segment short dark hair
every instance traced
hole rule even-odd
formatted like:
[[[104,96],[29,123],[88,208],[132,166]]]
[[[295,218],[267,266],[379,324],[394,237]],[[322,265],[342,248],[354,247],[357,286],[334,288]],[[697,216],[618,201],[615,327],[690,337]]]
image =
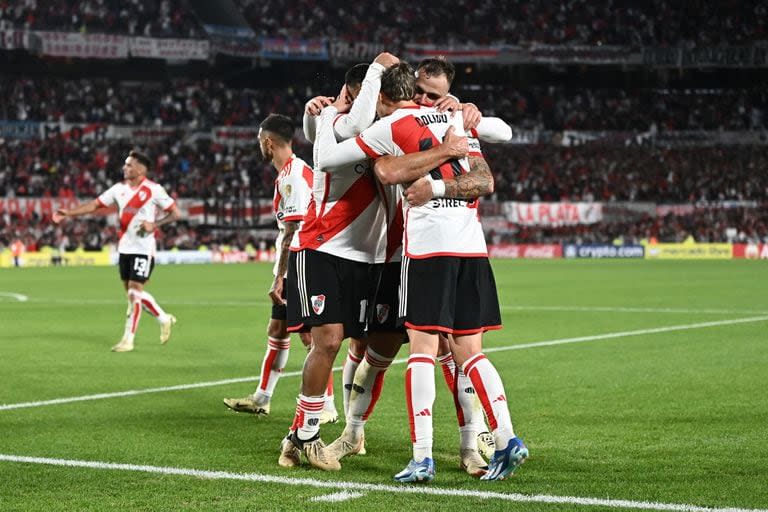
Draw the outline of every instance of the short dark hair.
[[[446,76],[449,85],[452,84],[456,74],[455,67],[452,63],[447,60],[445,56],[437,56],[439,57],[425,59],[420,62],[417,69],[421,73],[432,76],[438,76],[442,74]]]
[[[261,131],[268,131],[272,133],[285,143],[287,144],[292,141],[295,130],[293,121],[287,116],[280,114],[269,114],[260,125]]]
[[[415,93],[415,76],[413,68],[406,62],[402,61],[384,70],[381,79],[381,93],[385,95],[390,101],[404,101],[411,100]]]
[[[133,158],[141,164],[146,167],[148,172],[151,168],[151,160],[147,155],[136,150],[131,150],[128,156]]]
[[[345,75],[345,83],[349,89],[349,87],[360,87],[368,70],[369,64],[365,63],[361,63],[355,65],[348,69]]]

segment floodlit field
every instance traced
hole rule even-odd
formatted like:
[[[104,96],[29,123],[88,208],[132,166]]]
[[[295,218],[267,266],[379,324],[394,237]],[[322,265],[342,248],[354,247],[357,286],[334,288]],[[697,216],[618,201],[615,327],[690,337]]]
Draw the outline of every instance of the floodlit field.
[[[645,508],[690,511],[702,508],[768,509],[768,264],[752,261],[692,262],[603,261],[494,261],[506,328],[486,336],[487,353],[503,375],[516,430],[531,449],[531,457],[512,479],[501,482],[478,482],[458,469],[458,433],[451,399],[438,371],[435,438],[436,480],[428,485],[400,485],[391,479],[411,458],[401,359],[389,370],[383,396],[367,430],[368,455],[344,460],[342,472],[326,473],[306,467],[286,471],[277,465],[278,445],[292,419],[303,356],[298,339],[273,401],[271,416],[260,419],[228,411],[220,400],[253,392],[265,345],[270,265],[158,267],[148,290],[180,321],[167,347],[158,343],[158,326],[150,315],[143,315],[134,353],[116,354],[108,350],[122,335],[125,301],[115,268],[57,268],[0,270],[0,491],[0,510],[492,510],[547,511]],[[343,424],[323,426],[323,437],[328,443],[342,430]]]

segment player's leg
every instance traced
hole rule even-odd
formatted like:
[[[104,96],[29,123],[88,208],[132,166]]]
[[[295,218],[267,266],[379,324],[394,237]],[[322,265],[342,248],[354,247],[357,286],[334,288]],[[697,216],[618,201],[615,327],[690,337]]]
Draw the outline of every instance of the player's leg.
[[[350,338],[348,351],[343,366],[342,374],[343,396],[343,405],[345,417],[348,411],[350,394],[352,387],[356,370],[363,359],[366,347],[366,340],[354,338]]]
[[[262,362],[259,383],[255,392],[251,395],[241,398],[230,398],[224,399],[224,403],[232,410],[259,415],[268,415],[270,411],[270,405],[271,397],[288,360],[290,348],[290,337],[286,327],[285,315],[280,311],[286,307],[282,305],[275,305],[267,330],[267,348]]]
[[[346,424],[341,436],[328,446],[328,450],[336,459],[340,459],[347,455],[364,453],[364,428],[377,403],[382,391],[385,373],[402,345],[403,334],[399,332],[373,332],[369,335],[368,346],[364,355],[364,359],[359,365],[355,374],[346,419]]]
[[[133,350],[135,334],[138,327],[142,309],[141,299],[143,292],[144,283],[149,279],[153,265],[152,258],[145,255],[135,255],[119,254],[119,268],[122,281],[127,292],[129,310],[126,320],[123,335],[119,343],[111,348],[116,352],[127,352]]]
[[[303,451],[311,464],[325,470],[339,470],[340,463],[325,453],[325,447],[320,438],[320,418],[324,405],[329,376],[342,341],[345,336],[343,282],[346,265],[340,258],[310,250],[303,250],[291,254],[289,261],[289,280],[295,275],[296,287],[288,289],[288,320],[289,330],[310,327],[312,334],[312,346],[305,360],[302,375],[302,383],[290,439],[294,446]]]
[[[170,338],[172,326],[178,321],[174,315],[166,313],[164,310],[150,293],[145,288],[142,293],[141,302],[144,310],[151,314],[158,322],[160,326],[160,340],[161,344],[165,344]]]
[[[449,341],[450,335],[441,335],[437,359],[441,364],[444,378],[453,397],[459,429],[460,439],[460,467],[472,476],[480,477],[487,471],[487,464],[481,455],[491,458],[493,454],[495,445],[493,437],[487,430],[482,408],[470,381],[455,363]]]
[[[429,481],[433,479],[435,471],[432,453],[433,441],[433,407],[436,394],[435,387],[434,368],[438,342],[438,337],[435,331],[421,331],[409,329],[408,334],[410,345],[410,353],[405,378],[406,402],[409,421],[411,440],[413,447],[413,456],[407,467],[394,476],[395,480],[404,482]]]
[[[498,372],[482,351],[483,331],[500,328],[501,322],[495,283],[489,261],[484,258],[468,258],[462,260],[458,279],[460,294],[464,300],[456,305],[456,320],[454,334],[450,341],[456,363],[460,365],[463,372],[471,381],[476,394],[482,405],[495,440],[496,450],[489,464],[488,471],[480,479],[489,480],[503,479],[524,462],[528,455],[528,451],[523,442],[515,436],[509,412],[507,397],[502,380]]]
[[[128,289],[127,294],[130,312],[126,319],[123,335],[119,343],[112,347],[112,351],[117,352],[128,352],[134,350],[134,342],[135,334],[138,328],[140,318],[142,313],[141,298],[143,284],[135,281],[128,281]]]

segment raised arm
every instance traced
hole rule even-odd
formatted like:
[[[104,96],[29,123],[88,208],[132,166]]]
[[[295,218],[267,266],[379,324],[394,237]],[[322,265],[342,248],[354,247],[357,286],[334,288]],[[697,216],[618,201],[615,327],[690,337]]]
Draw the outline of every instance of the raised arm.
[[[333,122],[338,111],[334,105],[324,108],[318,119],[317,133],[314,148],[315,167],[319,170],[325,172],[332,172],[342,166],[365,160],[367,156],[354,139],[347,139],[340,143],[335,138]]]

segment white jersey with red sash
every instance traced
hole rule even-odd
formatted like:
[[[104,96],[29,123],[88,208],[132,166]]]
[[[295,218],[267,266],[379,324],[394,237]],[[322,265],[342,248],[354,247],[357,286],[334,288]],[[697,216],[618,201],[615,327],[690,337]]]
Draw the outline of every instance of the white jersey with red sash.
[[[279,262],[285,222],[296,222],[303,223],[312,193],[313,179],[313,171],[305,162],[294,154],[279,172],[275,182],[275,186],[273,202],[273,207],[279,230],[275,246],[277,251],[275,264],[273,268],[273,274],[277,276],[277,266]]]
[[[302,227],[291,246],[291,250],[311,249],[353,261],[373,263],[382,237],[381,227],[385,222],[379,203],[379,198],[370,160],[336,168],[331,172],[315,171],[312,198]]]
[[[97,200],[101,205],[107,207],[117,204],[120,226],[118,252],[122,254],[138,254],[154,256],[156,251],[156,243],[154,233],[139,233],[139,226],[142,221],[155,222],[158,210],[168,211],[174,205],[174,201],[168,194],[162,186],[146,178],[134,188],[125,182],[117,183],[99,196]]]
[[[484,236],[478,214],[478,201],[443,198],[434,198],[424,205],[413,207],[405,203],[403,207],[404,223],[404,235],[403,242],[405,255],[414,259],[442,256],[477,257],[487,257],[487,250]],[[356,140],[361,149],[373,159],[387,154],[397,156],[426,150],[439,144],[449,127],[461,125],[460,116],[453,117],[448,113],[441,113],[431,107],[416,106],[400,109],[382,119],[360,134]],[[469,162],[466,158],[447,162],[429,173],[435,179],[444,179],[469,172]],[[476,139],[470,138],[470,156],[482,156]]]

